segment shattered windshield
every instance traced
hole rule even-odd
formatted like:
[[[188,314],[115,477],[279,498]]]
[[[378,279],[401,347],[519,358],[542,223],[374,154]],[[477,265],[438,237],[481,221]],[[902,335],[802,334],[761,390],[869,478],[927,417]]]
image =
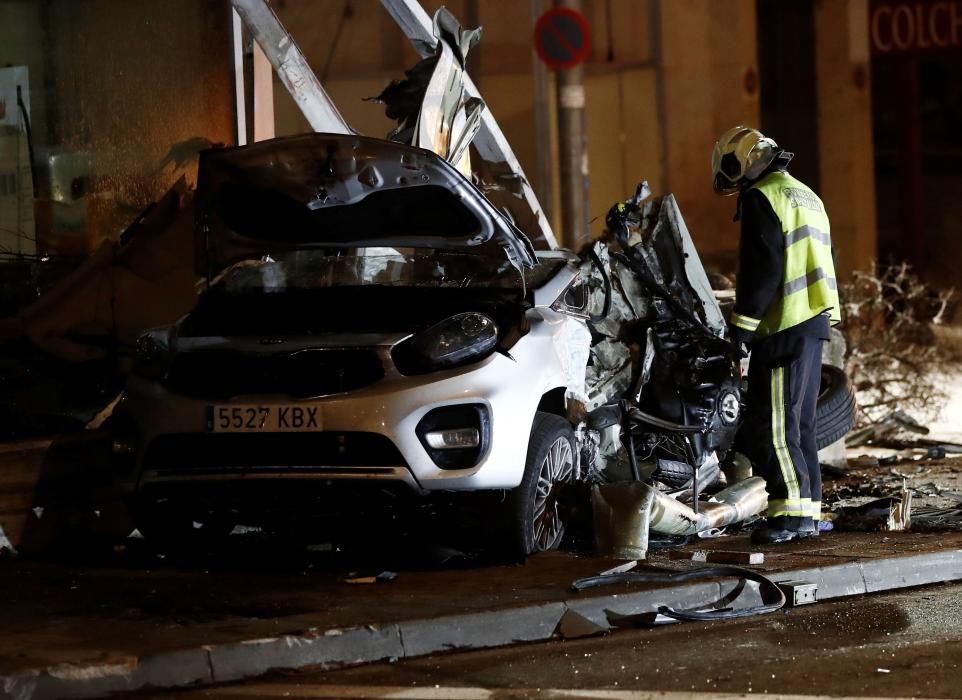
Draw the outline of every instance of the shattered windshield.
[[[334,254],[329,250],[309,250],[287,251],[237,263],[226,270],[214,280],[213,287],[229,294],[264,293],[356,286],[525,289],[525,278],[507,261],[485,256],[429,249],[377,247],[349,250]],[[532,275],[553,273],[549,265],[539,266],[526,276],[530,280]]]

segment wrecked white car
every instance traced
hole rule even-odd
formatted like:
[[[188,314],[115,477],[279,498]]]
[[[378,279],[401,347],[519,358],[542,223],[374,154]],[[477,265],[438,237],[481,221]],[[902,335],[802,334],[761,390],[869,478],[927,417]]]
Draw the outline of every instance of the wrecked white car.
[[[520,555],[557,548],[565,535],[568,484],[645,483],[672,501],[651,518],[651,529],[684,535],[744,519],[764,507],[764,489],[739,487],[718,494],[725,517],[699,517],[699,493],[722,482],[720,463],[732,451],[742,407],[741,370],[726,338],[726,323],[673,197],[652,198],[645,187],[609,212],[607,237],[578,254],[557,249],[527,182],[510,160],[480,158],[469,147],[480,128],[484,103],[464,92],[464,56],[479,38],[442,9],[434,16],[434,49],[377,98],[398,125],[386,141],[349,134],[309,134],[201,153],[196,198],[196,272],[207,280],[195,309],[172,326],[142,335],[125,392],[111,419],[116,477],[132,503],[138,527],[147,537],[259,521],[281,511],[313,515],[346,505],[357,490],[368,507],[375,492],[416,496],[491,494],[481,527],[504,532],[499,542]],[[822,441],[848,429],[836,400]]]
[[[519,488],[515,515],[524,552],[556,547],[563,531],[553,500],[552,485],[576,478],[580,463],[571,425],[565,418],[565,396],[583,399],[590,335],[586,325],[587,287],[576,256],[561,251],[536,254],[527,239],[454,167],[433,153],[380,140],[352,136],[313,134],[204,153],[197,196],[199,257],[211,280],[195,310],[172,327],[150,331],[140,339],[131,378],[114,416],[116,450],[131,457],[126,489],[140,494],[139,515],[172,496],[172,485],[294,479],[394,482],[416,492]],[[186,522],[206,519],[187,507],[178,511]]]
[[[740,371],[725,339],[725,323],[672,197],[613,208],[611,240],[595,244],[582,258],[565,251],[535,251],[525,236],[458,170],[432,152],[381,140],[341,135],[311,134],[202,153],[197,200],[197,258],[209,282],[195,309],[172,327],[152,330],[139,339],[132,375],[112,418],[117,471],[145,534],[205,522],[240,489],[261,490],[265,482],[326,489],[339,482],[396,487],[408,493],[506,491],[511,545],[521,554],[559,546],[565,526],[558,490],[567,483],[645,479],[696,492],[717,479],[719,461],[732,446],[740,415]]]

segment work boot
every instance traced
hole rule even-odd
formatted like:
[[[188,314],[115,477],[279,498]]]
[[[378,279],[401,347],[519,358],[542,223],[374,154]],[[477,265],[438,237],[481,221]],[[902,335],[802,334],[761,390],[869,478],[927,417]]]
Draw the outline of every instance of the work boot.
[[[814,522],[809,518],[787,518],[775,517],[760,525],[752,532],[751,541],[755,544],[776,544],[818,536],[818,531]]]
[[[755,544],[774,544],[783,543],[795,540],[805,539],[813,537],[817,535],[817,531],[805,531],[760,525],[752,533],[751,538],[751,542]]]

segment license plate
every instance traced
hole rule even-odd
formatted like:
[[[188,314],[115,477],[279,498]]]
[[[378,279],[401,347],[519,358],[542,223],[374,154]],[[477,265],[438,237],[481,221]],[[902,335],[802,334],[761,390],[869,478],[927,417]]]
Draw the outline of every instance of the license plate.
[[[318,406],[290,405],[267,405],[232,404],[207,406],[207,430],[213,432],[309,432],[322,430],[320,410]]]

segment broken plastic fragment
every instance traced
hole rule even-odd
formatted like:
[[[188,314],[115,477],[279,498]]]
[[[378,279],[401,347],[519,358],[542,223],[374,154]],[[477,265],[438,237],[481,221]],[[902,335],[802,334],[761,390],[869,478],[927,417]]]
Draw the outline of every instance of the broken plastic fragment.
[[[365,584],[382,583],[392,581],[397,577],[397,573],[390,571],[384,571],[374,576],[363,576],[343,579],[345,583],[356,584]]]
[[[607,630],[603,627],[593,622],[584,616],[571,609],[567,609],[562,616],[554,633],[564,639],[576,639],[604,634]]]
[[[0,528],[0,556],[17,556],[17,551],[12,544],[1,527]]]

